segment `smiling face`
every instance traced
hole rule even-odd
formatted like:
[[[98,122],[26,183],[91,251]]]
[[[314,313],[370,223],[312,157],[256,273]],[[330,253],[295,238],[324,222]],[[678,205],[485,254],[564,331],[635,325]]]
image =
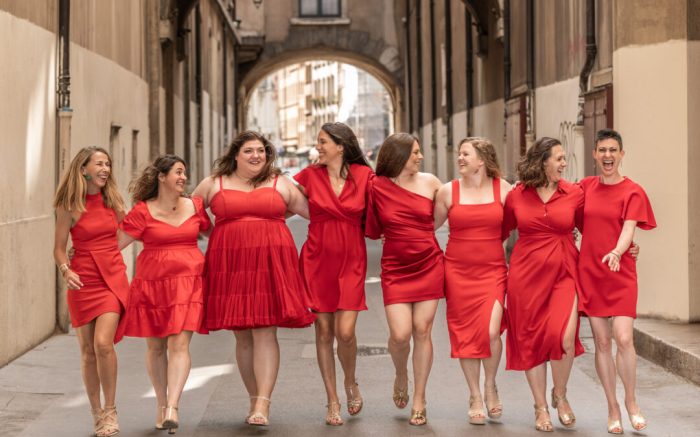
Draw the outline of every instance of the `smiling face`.
[[[476,173],[484,166],[484,162],[480,157],[471,142],[464,142],[460,147],[457,158],[458,170],[460,175],[464,176]]]
[[[550,149],[550,157],[544,161],[543,165],[546,176],[549,183],[557,183],[562,177],[563,172],[567,165],[565,157],[565,153],[563,147],[560,145],[556,145]]]
[[[421,152],[420,146],[418,142],[414,141],[412,145],[411,152],[407,161],[404,167],[404,171],[410,174],[414,174],[419,172],[423,156]]]
[[[597,142],[596,147],[593,152],[593,157],[597,165],[598,170],[603,176],[610,177],[619,175],[619,169],[624,153],[619,144],[614,138],[607,138]]]
[[[344,147],[334,142],[331,136],[323,130],[320,130],[317,138],[316,149],[319,153],[318,162],[319,164],[326,165],[338,160],[342,162]]]
[[[87,164],[82,167],[81,172],[86,179],[89,191],[100,190],[105,186],[111,173],[111,162],[106,154],[96,150],[91,156]]]
[[[187,178],[185,165],[180,162],[176,162],[166,174],[162,173],[159,176],[159,182],[162,187],[175,191],[181,194],[185,191],[185,187]]]
[[[245,177],[252,177],[258,174],[262,170],[266,163],[266,159],[265,148],[262,142],[258,140],[252,140],[244,143],[239,150],[235,158],[237,171],[242,172]]]

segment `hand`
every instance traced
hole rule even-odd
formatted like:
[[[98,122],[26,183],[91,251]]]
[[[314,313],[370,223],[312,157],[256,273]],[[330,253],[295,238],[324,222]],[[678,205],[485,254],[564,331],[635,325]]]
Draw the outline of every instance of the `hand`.
[[[80,280],[79,275],[72,270],[68,269],[63,276],[66,282],[68,289],[74,290],[78,290],[84,285]]]
[[[611,251],[603,257],[602,261],[604,264],[607,263],[610,270],[616,272],[620,270],[620,256],[615,250]]]
[[[69,261],[73,261],[72,260],[75,254],[75,250],[74,247],[71,247],[67,252],[67,254]]]
[[[380,239],[382,246],[385,242],[385,235],[383,234],[380,235]]]
[[[636,262],[638,260],[640,249],[639,245],[633,242],[631,246],[628,251],[628,252]]]

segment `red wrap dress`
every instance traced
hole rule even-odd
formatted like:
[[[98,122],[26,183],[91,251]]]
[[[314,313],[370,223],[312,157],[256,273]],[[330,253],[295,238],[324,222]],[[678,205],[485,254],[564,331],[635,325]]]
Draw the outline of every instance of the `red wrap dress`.
[[[309,326],[315,320],[315,316],[310,310],[311,300],[299,271],[297,250],[285,220],[287,205],[276,189],[277,177],[272,187],[259,188],[249,192],[224,188],[219,178],[220,190],[211,198],[210,207],[215,216],[215,225],[210,237],[206,257],[205,279],[207,296],[205,324],[209,330],[229,329],[240,330],[275,326],[292,328]]]
[[[623,254],[620,261],[620,271],[611,272],[608,265],[601,262],[605,255],[615,248],[625,220],[635,220],[639,228],[649,230],[656,227],[655,218],[648,198],[642,187],[626,177],[619,184],[609,185],[600,183],[599,177],[588,177],[579,182],[585,194],[585,204],[583,216],[583,235],[578,266],[581,286],[579,309],[585,315],[596,317],[626,316],[636,318],[637,294],[638,296],[636,262],[627,252]]]
[[[130,286],[130,303],[125,316],[125,335],[136,337],[165,337],[178,334],[183,331],[197,331],[203,334],[204,299],[203,284],[204,256],[197,245],[198,232],[207,230],[211,225],[210,220],[203,207],[202,198],[193,197],[195,213],[177,227],[156,219],[151,215],[146,202],[140,202],[135,205],[121,224],[122,230],[134,238],[143,241],[144,247],[138,256],[136,263],[136,272]]]
[[[381,282],[385,306],[398,303],[410,303],[436,299],[444,297],[444,266],[443,253],[438,244],[434,234],[433,200],[400,187],[384,176],[378,176],[372,180],[366,227],[366,233],[369,238],[376,239],[383,234],[385,238],[381,261]]]
[[[547,361],[562,359],[564,352],[562,345],[563,336],[570,317],[576,295],[578,289],[577,266],[578,251],[574,243],[573,232],[577,219],[582,212],[584,201],[583,192],[579,187],[561,179],[556,190],[546,203],[541,200],[534,188],[519,184],[508,194],[504,208],[504,237],[517,227],[519,237],[511,254],[507,285],[507,304],[506,369],[511,370],[528,370]],[[575,339],[575,356],[581,355],[585,351],[578,337],[578,327]]]
[[[340,310],[367,310],[364,287],[367,265],[367,256],[364,236],[363,221],[366,209],[368,184],[373,172],[368,166],[353,164],[348,168],[349,174],[347,180],[339,196],[333,191],[326,167],[313,165],[306,168],[293,177],[304,189],[309,203],[310,221],[307,240],[302,248],[300,258],[300,268],[307,287],[314,300],[313,309],[318,312],[334,312]]]
[[[118,220],[115,211],[104,204],[102,193],[86,196],[86,209],[70,230],[74,252],[70,268],[78,274],[83,285],[79,290],[67,289],[67,300],[73,328],[85,325],[104,313],[112,312],[123,315],[128,303],[129,287],[125,264],[118,248],[117,237]],[[122,316],[115,335],[115,344],[123,337],[124,325]]]
[[[496,302],[504,306],[507,271],[502,240],[503,207],[500,192],[500,178],[493,178],[493,191],[494,201],[490,203],[468,205],[460,203],[460,185],[458,180],[452,181],[452,205],[448,212],[448,220],[450,231],[445,257],[446,303],[446,316],[450,338],[452,358],[486,358],[491,357],[489,329],[493,307]]]

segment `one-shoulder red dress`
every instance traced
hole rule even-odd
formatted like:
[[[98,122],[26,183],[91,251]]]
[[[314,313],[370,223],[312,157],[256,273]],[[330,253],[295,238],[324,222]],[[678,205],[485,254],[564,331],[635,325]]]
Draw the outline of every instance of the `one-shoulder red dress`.
[[[276,188],[277,177],[272,187],[262,187],[249,192],[223,188],[221,177],[219,181],[220,190],[211,198],[210,207],[215,216],[215,224],[207,248],[205,275],[207,297],[205,323],[209,330],[229,329],[240,330],[275,326],[293,328],[309,326],[316,318],[310,310],[311,300],[299,271],[297,251],[291,234],[285,222],[286,204]]]
[[[443,254],[435,237],[433,212],[434,204],[432,200],[403,188],[394,183],[388,177],[378,176],[372,179],[366,227],[366,233],[369,238],[377,239],[383,234],[385,238],[381,262],[381,281],[384,304],[409,303],[444,298],[444,265]]]
[[[70,231],[73,247],[75,252],[71,261],[71,270],[78,274],[83,285],[79,290],[67,289],[67,300],[73,327],[83,326],[102,314],[112,312],[123,315],[128,303],[129,287],[125,264],[118,248],[117,237],[118,220],[115,211],[104,204],[102,193],[86,196],[86,209]],[[122,316],[114,338],[115,343],[122,339],[124,327]]]
[[[494,202],[482,204],[460,204],[460,185],[458,180],[452,181],[452,205],[447,213],[450,232],[445,257],[446,299],[446,317],[450,338],[452,358],[486,358],[491,356],[489,329],[493,307],[496,302],[504,307],[507,271],[502,240],[503,207],[501,202],[500,178],[492,178]]]
[[[366,209],[368,184],[373,172],[368,166],[352,164],[348,168],[349,175],[340,195],[336,195],[331,186],[326,167],[314,165],[307,167],[293,177],[304,189],[309,203],[310,221],[307,240],[302,248],[300,256],[300,267],[307,287],[314,299],[314,310],[318,312],[334,312],[340,310],[349,310],[358,311],[367,309],[365,301],[365,281],[367,261],[363,224]]]
[[[136,261],[136,273],[131,282],[129,304],[125,317],[125,335],[135,337],[165,337],[185,331],[197,331],[203,334],[204,299],[203,286],[204,256],[197,245],[198,232],[207,230],[211,224],[210,220],[203,207],[202,198],[193,197],[195,213],[177,227],[156,219],[151,215],[146,202],[140,202],[135,205],[121,224],[122,230],[134,238],[143,241],[144,246]]]
[[[636,318],[637,297],[638,293],[636,263],[629,253],[622,254],[619,271],[611,272],[606,262],[602,264],[602,258],[616,246],[625,220],[635,220],[639,228],[649,230],[656,227],[655,218],[648,198],[642,187],[626,177],[619,184],[609,185],[600,183],[599,177],[586,177],[579,183],[585,193],[585,203],[583,217],[583,234],[578,266],[581,285],[581,292],[579,296],[579,310],[586,315],[596,317],[626,316]]]
[[[504,207],[504,237],[517,227],[519,237],[512,251],[507,282],[507,304],[506,369],[511,370],[528,370],[550,360],[560,360],[564,354],[562,344],[563,336],[571,315],[578,287],[577,266],[578,251],[574,243],[573,230],[583,209],[584,199],[582,190],[577,186],[561,179],[556,190],[546,203],[542,201],[534,188],[520,184],[508,193]],[[575,340],[575,356],[585,352],[579,338],[577,329]]]

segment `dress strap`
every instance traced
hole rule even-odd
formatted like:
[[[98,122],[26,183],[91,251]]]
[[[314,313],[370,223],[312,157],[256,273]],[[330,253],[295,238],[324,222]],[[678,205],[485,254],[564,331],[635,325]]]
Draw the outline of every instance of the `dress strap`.
[[[223,184],[222,177],[224,176],[219,176],[219,182],[220,190],[223,190]]]
[[[498,204],[499,205],[501,205],[500,186],[500,177],[494,177],[493,180],[493,188],[494,202]]]
[[[452,206],[454,206],[459,205],[460,193],[460,186],[459,179],[454,179],[452,182]]]
[[[273,187],[272,185],[273,190],[276,190],[276,186],[279,176],[280,175],[275,175],[273,182]]]

